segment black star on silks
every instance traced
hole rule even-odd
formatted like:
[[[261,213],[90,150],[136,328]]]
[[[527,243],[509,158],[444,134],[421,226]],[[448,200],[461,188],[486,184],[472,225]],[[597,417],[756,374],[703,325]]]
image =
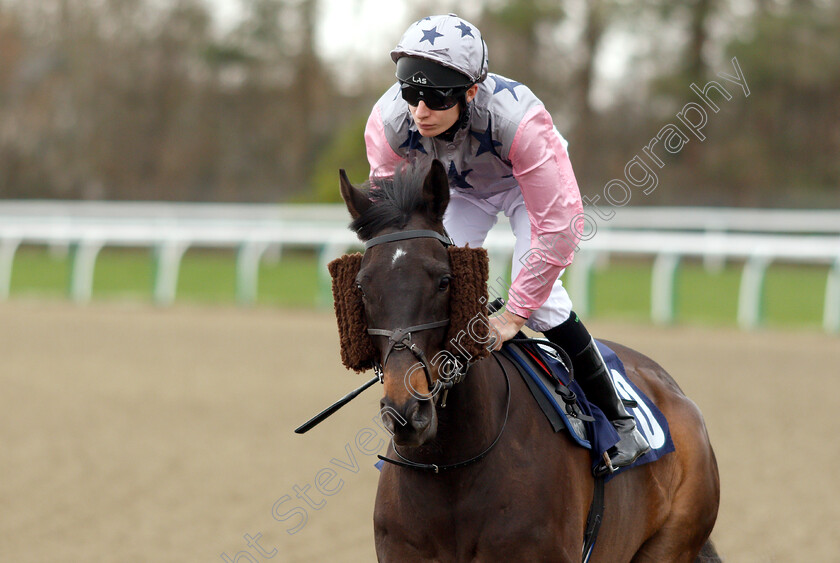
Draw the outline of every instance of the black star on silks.
[[[488,119],[488,127],[484,133],[482,133],[471,130],[470,133],[474,138],[478,140],[479,144],[476,154],[477,157],[486,152],[490,152],[498,158],[502,158],[496,150],[496,147],[501,146],[501,142],[493,140],[491,136],[491,123]]]
[[[436,38],[444,36],[443,34],[438,33],[435,27],[428,30],[422,30],[423,36],[420,42],[429,41],[431,45],[434,45]]]
[[[522,85],[521,83],[514,81],[508,81],[498,76],[494,76],[492,77],[496,84],[495,89],[493,93],[494,95],[504,90],[510,91],[514,98],[514,99],[518,101],[518,98],[514,90],[516,86]]]
[[[417,131],[409,130],[407,138],[403,144],[398,148],[406,148],[410,151],[415,149],[418,150],[424,154],[427,154],[427,152],[421,143],[422,135]]]
[[[469,36],[474,37],[472,33],[472,28],[471,28],[465,23],[463,22],[456,26],[456,29],[459,29],[461,32],[461,37]]]
[[[472,169],[468,169],[459,174],[453,161],[450,161],[450,166],[448,172],[448,176],[451,182],[455,187],[463,189],[473,189],[473,186],[466,181],[466,176],[473,171]]]

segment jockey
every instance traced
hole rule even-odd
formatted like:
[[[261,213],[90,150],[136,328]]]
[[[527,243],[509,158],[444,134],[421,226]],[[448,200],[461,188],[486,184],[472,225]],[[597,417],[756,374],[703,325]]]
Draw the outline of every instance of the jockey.
[[[601,409],[619,433],[620,441],[609,451],[610,463],[602,463],[599,474],[629,465],[650,449],[619,397],[596,344],[577,315],[559,276],[570,263],[582,230],[583,212],[580,193],[569,158],[566,140],[559,134],[542,102],[523,84],[489,72],[487,48],[477,27],[453,14],[427,17],[411,25],[390,55],[396,64],[397,81],[375,104],[366,126],[365,143],[372,176],[392,173],[400,162],[437,158],[449,170],[450,198],[443,224],[457,246],[480,247],[501,211],[508,217],[515,237],[512,279],[505,311],[489,320],[499,336],[496,347],[517,334],[523,325],[540,332],[571,355],[575,377],[589,399]]]

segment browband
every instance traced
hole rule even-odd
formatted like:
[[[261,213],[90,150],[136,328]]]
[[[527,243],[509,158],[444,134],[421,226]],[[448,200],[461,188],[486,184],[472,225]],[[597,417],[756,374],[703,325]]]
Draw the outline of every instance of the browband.
[[[402,240],[417,238],[433,238],[438,240],[443,243],[446,247],[455,245],[451,238],[432,230],[410,230],[408,231],[396,232],[375,237],[367,241],[364,246],[366,250],[376,245]]]

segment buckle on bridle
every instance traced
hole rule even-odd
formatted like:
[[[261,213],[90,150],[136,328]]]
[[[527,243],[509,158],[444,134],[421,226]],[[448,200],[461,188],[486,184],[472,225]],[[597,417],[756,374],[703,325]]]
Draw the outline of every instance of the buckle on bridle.
[[[392,347],[393,350],[403,350],[410,347],[407,343],[411,343],[410,348],[413,352],[416,350],[416,346],[411,342],[411,331],[403,334],[399,334],[400,338],[393,338],[398,335],[396,330],[395,334],[390,338],[394,343]]]

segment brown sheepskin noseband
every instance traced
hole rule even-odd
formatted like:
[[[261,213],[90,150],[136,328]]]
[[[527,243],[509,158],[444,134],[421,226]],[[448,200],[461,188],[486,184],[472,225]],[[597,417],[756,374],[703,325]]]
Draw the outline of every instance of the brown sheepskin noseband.
[[[482,248],[457,247],[452,245],[448,248],[452,277],[450,299],[450,322],[445,349],[459,357],[463,357],[466,351],[471,362],[489,355],[490,338],[489,333],[489,322],[487,317],[489,262],[487,251]]]
[[[450,286],[450,323],[446,339],[445,349],[459,358],[475,361],[489,354],[490,339],[486,305],[488,300],[487,283],[489,273],[486,249],[448,246],[452,279]],[[346,368],[359,372],[372,368],[377,357],[377,351],[369,335],[362,297],[355,281],[362,259],[361,252],[344,256],[329,263],[328,268],[331,275],[336,318],[339,332],[341,359]]]
[[[368,334],[362,295],[355,282],[363,256],[360,252],[346,255],[332,261],[328,265],[328,269],[332,278],[332,290],[334,298],[334,305],[339,334],[341,359],[346,368],[359,372],[372,368],[376,355],[376,350]]]

